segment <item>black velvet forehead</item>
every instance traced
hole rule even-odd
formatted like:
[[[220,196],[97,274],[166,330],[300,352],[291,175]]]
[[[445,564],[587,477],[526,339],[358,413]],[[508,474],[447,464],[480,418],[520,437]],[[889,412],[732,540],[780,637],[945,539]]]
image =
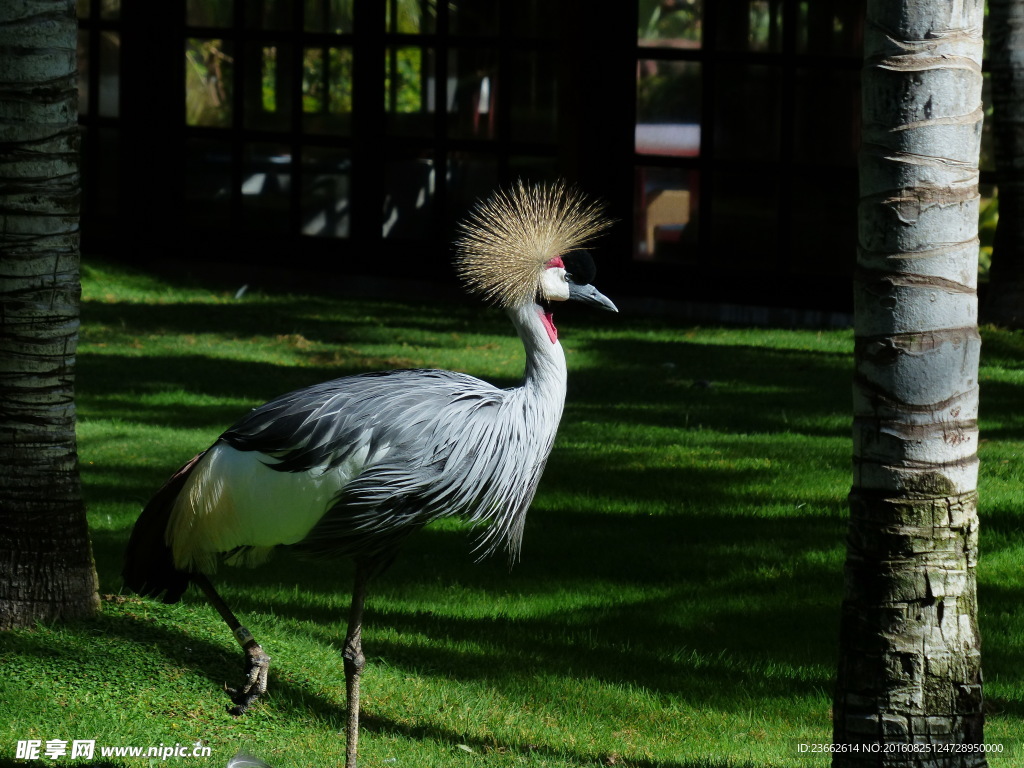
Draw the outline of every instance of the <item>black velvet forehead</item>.
[[[592,284],[596,274],[596,266],[589,251],[581,249],[566,253],[561,256],[566,271],[574,283],[581,285]]]

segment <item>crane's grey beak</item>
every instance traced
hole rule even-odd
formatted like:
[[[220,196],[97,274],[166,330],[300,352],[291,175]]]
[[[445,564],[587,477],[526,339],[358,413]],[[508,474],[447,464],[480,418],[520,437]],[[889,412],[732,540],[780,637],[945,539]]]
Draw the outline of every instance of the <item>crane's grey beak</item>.
[[[568,284],[569,288],[569,300],[574,300],[609,311],[618,312],[617,308],[612,301],[602,294],[596,288],[589,284],[576,284],[570,280]]]

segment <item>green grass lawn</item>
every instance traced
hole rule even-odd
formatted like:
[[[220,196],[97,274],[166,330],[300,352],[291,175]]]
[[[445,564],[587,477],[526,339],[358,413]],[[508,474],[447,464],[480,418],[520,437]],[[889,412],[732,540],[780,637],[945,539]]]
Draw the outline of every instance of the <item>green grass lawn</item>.
[[[828,742],[841,591],[845,502],[850,483],[851,333],[707,328],[566,307],[557,317],[570,368],[569,396],[561,432],[527,524],[521,562],[512,567],[500,558],[474,564],[471,533],[451,522],[414,536],[393,568],[372,584],[365,625],[361,767],[441,768],[468,766],[727,768],[828,765],[825,757],[798,757],[797,744]],[[351,565],[312,563],[281,555],[259,570],[224,569],[217,579],[223,594],[273,658],[270,696],[241,719],[226,714],[222,684],[239,682],[242,655],[217,615],[195,593],[171,607],[122,593],[118,572],[127,532],[148,497],[172,471],[253,406],[290,389],[363,370],[428,366],[466,371],[502,385],[515,385],[522,371],[522,349],[504,315],[471,302],[421,304],[249,293],[164,281],[86,259],[78,379],[81,467],[104,603],[102,615],[93,621],[0,635],[0,765],[11,764],[18,740],[91,739],[104,746],[203,745],[211,757],[93,759],[88,765],[221,765],[242,749],[276,766],[334,766],[343,761],[344,681],[340,652],[350,591]],[[1024,335],[988,329],[982,370],[982,555],[979,584],[988,706],[987,741],[1013,747],[1024,741],[1024,619],[1017,607],[1024,590],[1021,490],[1024,471]]]

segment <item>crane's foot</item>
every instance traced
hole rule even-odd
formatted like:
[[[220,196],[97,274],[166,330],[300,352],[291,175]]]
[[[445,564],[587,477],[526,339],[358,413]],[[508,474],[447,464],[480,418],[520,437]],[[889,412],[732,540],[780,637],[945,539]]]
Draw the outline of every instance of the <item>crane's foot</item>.
[[[235,704],[228,707],[228,712],[236,716],[242,715],[249,707],[267,691],[268,685],[268,676],[271,657],[264,652],[259,644],[253,643],[245,648],[246,659],[245,680],[242,686],[238,688],[225,686],[225,690]]]

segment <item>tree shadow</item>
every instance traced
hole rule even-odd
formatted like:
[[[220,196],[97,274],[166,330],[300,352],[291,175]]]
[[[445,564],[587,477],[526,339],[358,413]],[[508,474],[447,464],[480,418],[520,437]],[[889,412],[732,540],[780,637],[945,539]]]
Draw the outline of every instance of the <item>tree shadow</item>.
[[[787,451],[780,435],[849,440],[850,358],[841,352],[615,338],[578,336],[563,334],[570,364],[570,389],[564,426],[527,526],[525,559],[511,572],[502,562],[471,563],[469,533],[445,529],[424,531],[410,542],[394,567],[374,583],[367,610],[367,653],[422,675],[451,675],[498,684],[520,674],[576,675],[649,690],[724,709],[744,706],[731,692],[743,689],[749,699],[806,695],[809,689],[829,689],[836,659],[842,572],[835,553],[842,548],[845,486],[819,488],[811,498],[797,487],[788,491],[769,461],[758,468],[726,461],[693,467],[626,461],[605,446],[611,434],[626,449],[630,424],[662,428],[665,445],[643,445],[648,454],[679,444],[681,434],[707,449],[734,450],[739,458],[775,457]],[[221,403],[182,409],[172,403],[139,402],[138,393],[182,389],[224,399],[261,401],[296,387],[368,369],[377,359],[355,355],[338,365],[300,368],[193,356],[171,359],[86,354],[79,363],[83,383],[106,394],[89,405],[92,415],[134,423],[216,431],[234,422],[245,410]],[[330,567],[337,579],[325,580],[325,570],[283,556],[261,570],[221,573],[238,613],[272,614],[322,625],[307,629],[320,643],[340,645],[345,611],[282,597],[281,583],[295,584],[307,594],[348,594],[350,568]],[[188,307],[90,306],[98,322],[151,332],[200,328],[225,333],[248,333],[260,318],[321,342],[359,345],[378,333],[364,323],[299,319],[283,299],[278,314],[262,318],[240,315],[238,305],[217,306],[196,317]],[[436,612],[424,600],[424,580],[515,597],[587,590],[589,583],[640,595],[511,621],[506,617],[464,618]],[[387,325],[437,333],[440,348],[454,328],[508,329],[499,312],[478,322],[475,309],[389,305]],[[172,657],[215,682],[237,675],[237,662],[226,663],[222,648],[172,628],[155,628],[154,642],[203,644],[202,660]],[[95,482],[90,492],[105,502],[127,493],[139,507],[174,465],[159,474],[150,469],[91,468],[96,476],[121,471],[120,484]],[[324,722],[342,722],[337,704],[296,683],[275,679],[275,693],[285,705],[310,707]],[[98,531],[93,538],[104,584],[113,590],[126,531]],[[465,740],[461,734],[392,722],[369,711],[367,729],[452,742]],[[1017,386],[984,384],[987,405],[1012,414],[1020,397]],[[757,509],[773,484],[770,503],[793,511],[776,517],[738,514],[736,509]],[[1019,647],[995,658],[999,668],[1019,679]],[[411,648],[394,635],[437,637],[448,647]],[[983,605],[1011,605],[1012,595],[982,584]],[[453,648],[475,645],[490,650],[468,663]],[[806,460],[799,472],[821,472],[821,457]],[[665,768],[715,767],[716,762],[670,763]],[[528,659],[529,672],[494,659]],[[1022,715],[1019,702],[996,702],[1012,715]],[[1019,439],[1015,425],[997,436]],[[509,748],[526,753],[538,748],[519,743]],[[777,667],[802,670],[796,674],[774,674]],[[581,508],[590,500],[605,512]],[[811,502],[815,514],[795,511]],[[588,361],[574,367],[576,350]],[[1012,526],[1008,517],[991,524]],[[139,628],[121,629],[127,638]]]

